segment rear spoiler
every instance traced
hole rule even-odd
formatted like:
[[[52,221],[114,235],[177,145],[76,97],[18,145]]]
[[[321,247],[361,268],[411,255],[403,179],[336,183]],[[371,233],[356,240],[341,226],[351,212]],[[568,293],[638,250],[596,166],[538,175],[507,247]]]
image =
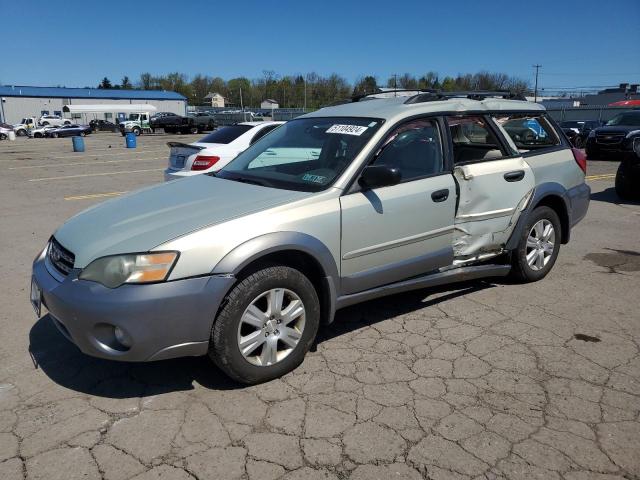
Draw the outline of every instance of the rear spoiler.
[[[190,148],[196,150],[202,150],[206,148],[206,147],[187,144],[180,142],[169,142],[168,141],[167,146],[172,147],[179,147]]]

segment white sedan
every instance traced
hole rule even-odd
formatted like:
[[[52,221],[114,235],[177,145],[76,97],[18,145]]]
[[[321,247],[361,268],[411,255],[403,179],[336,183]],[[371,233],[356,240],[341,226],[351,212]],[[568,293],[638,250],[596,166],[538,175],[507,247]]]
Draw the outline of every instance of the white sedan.
[[[219,128],[197,142],[186,144],[178,142],[169,142],[167,146],[171,148],[168,167],[164,173],[166,181],[219,170],[226,165],[240,153],[268,133],[283,123],[282,121],[264,121],[260,122],[244,122]]]

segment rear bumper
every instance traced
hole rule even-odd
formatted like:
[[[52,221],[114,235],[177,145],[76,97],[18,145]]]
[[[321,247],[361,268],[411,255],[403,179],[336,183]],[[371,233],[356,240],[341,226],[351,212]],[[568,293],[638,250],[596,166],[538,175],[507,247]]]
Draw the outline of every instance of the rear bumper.
[[[571,188],[567,191],[567,195],[570,206],[569,219],[570,217],[571,228],[579,222],[585,217],[589,207],[591,191],[590,187],[585,182],[575,187]]]
[[[211,326],[219,306],[235,279],[231,276],[209,276],[145,285],[124,285],[115,289],[109,289],[97,283],[78,279],[79,270],[73,270],[62,282],[53,277],[45,264],[43,254],[33,264],[33,276],[42,291],[42,302],[53,318],[57,328],[85,354],[102,358],[127,361],[145,361],[207,354]],[[116,340],[114,332],[115,327],[122,329],[130,340],[131,347],[126,348]]]

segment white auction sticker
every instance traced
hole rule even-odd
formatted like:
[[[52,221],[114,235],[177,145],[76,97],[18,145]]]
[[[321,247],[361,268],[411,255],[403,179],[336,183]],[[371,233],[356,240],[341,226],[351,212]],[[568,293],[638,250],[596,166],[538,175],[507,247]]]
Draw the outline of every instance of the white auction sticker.
[[[338,124],[330,127],[325,133],[343,134],[359,136],[369,128],[365,126],[351,125],[342,125]]]

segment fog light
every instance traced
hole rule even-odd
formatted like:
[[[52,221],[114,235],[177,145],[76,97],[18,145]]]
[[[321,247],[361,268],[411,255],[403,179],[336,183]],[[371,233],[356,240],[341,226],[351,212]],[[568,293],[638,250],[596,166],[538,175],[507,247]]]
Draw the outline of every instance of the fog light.
[[[114,334],[115,338],[123,347],[130,348],[132,345],[132,341],[130,337],[124,330],[117,326],[115,326],[114,329]]]

